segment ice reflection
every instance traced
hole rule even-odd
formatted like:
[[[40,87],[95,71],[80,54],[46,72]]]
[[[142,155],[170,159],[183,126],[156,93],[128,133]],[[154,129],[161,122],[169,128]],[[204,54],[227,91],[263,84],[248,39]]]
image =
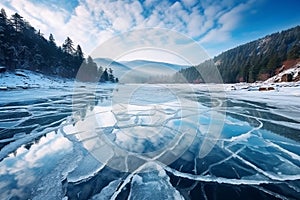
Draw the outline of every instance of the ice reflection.
[[[94,153],[103,157],[102,164],[109,166],[121,166],[127,171],[133,170],[131,174],[127,177],[125,182],[129,183],[134,174],[139,172],[147,163],[155,161],[169,173],[172,185],[179,190],[186,189],[186,184],[190,185],[190,191],[200,187],[197,182],[237,185],[245,185],[254,186],[258,189],[272,195],[280,195],[273,191],[274,185],[288,181],[294,182],[281,187],[293,188],[293,183],[300,179],[299,143],[275,134],[265,125],[267,119],[280,120],[272,129],[289,129],[289,123],[297,123],[271,113],[267,114],[265,110],[272,107],[263,107],[263,105],[228,99],[229,110],[227,111],[223,103],[224,99],[211,98],[209,94],[202,92],[190,94],[179,104],[170,97],[166,100],[163,95],[159,95],[160,103],[151,104],[151,100],[141,107],[142,98],[145,93],[139,94],[138,89],[129,104],[123,104],[124,99],[120,98],[113,107],[107,106],[95,107],[95,109],[87,114],[85,120],[77,122],[74,126],[66,126],[62,129],[66,135],[73,135],[82,142],[83,146]],[[151,156],[144,156],[143,152],[148,150],[159,149],[161,144],[164,150]],[[165,165],[162,158],[173,155],[177,156],[173,163]],[[111,146],[127,149],[126,153],[119,152]],[[258,186],[263,184],[271,185],[271,190]],[[147,95],[151,97],[154,92],[147,88]],[[197,106],[190,106],[192,101],[197,103]],[[222,131],[218,132],[217,126],[222,127]],[[137,167],[132,167],[129,163],[135,163]],[[157,134],[153,134],[158,130],[162,130]],[[175,138],[175,142],[167,141]],[[99,134],[104,136],[99,140]],[[124,182],[121,187],[127,187]],[[186,149],[182,148],[186,144]]]
[[[142,86],[138,85],[128,85],[126,86],[120,86],[118,91],[113,95],[112,104],[104,106],[95,106],[93,110],[87,110],[84,119],[78,119],[76,115],[73,116],[74,123],[63,127],[62,132],[71,140],[79,142],[101,162],[121,171],[127,171],[132,168],[127,159],[130,156],[145,163],[148,159],[158,160],[169,164],[182,154],[192,141],[198,130],[197,126],[198,104],[189,100],[184,98],[180,99],[180,95],[178,92],[174,94],[171,87],[151,85]],[[210,123],[216,122],[214,126],[207,125],[206,131],[212,138],[220,126],[217,122],[218,118],[214,118]],[[212,147],[205,143],[201,152],[207,153]],[[110,165],[120,158],[119,165]],[[211,115],[217,116],[217,113],[210,112]],[[223,124],[221,118],[219,123]]]
[[[15,154],[11,154],[0,163],[0,199],[7,199],[14,198],[25,199],[30,198],[32,193],[37,191],[42,180],[49,175],[49,172],[53,171],[61,161],[65,155],[72,152],[73,148],[72,143],[61,135],[54,132],[50,132],[44,137],[42,137],[38,143],[32,145],[29,150],[23,146],[17,150]]]

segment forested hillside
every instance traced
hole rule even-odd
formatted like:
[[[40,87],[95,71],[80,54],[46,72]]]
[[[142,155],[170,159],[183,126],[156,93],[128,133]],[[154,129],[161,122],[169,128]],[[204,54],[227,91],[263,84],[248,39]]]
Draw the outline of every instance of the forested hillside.
[[[97,80],[106,81],[116,81],[113,75],[111,69],[104,69],[96,64],[89,55],[86,60],[83,52],[79,44],[75,48],[73,41],[67,36],[65,42],[59,47],[56,43],[53,34],[49,35],[47,40],[42,33],[30,25],[30,23],[23,19],[23,17],[16,13],[9,18],[4,9],[1,9],[0,16],[0,66],[4,66],[7,70],[12,71],[16,69],[26,69],[39,72],[44,74],[70,78],[75,78],[78,73],[79,68],[81,67],[81,72],[78,78],[83,81],[93,81]]]
[[[295,60],[300,57],[300,26],[280,32],[275,33],[262,38],[237,47],[227,51],[197,66],[181,70],[180,73],[190,82],[201,82],[203,81],[196,68],[209,67],[213,64],[217,66],[225,83],[244,82],[253,82],[261,80],[265,80],[275,74],[285,61],[290,60]]]

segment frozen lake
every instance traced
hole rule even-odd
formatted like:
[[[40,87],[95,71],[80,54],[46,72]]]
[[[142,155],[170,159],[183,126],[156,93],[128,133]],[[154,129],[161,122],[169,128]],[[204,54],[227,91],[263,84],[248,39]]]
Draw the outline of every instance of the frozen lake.
[[[0,91],[0,199],[183,199],[299,199],[300,187],[300,87],[283,88],[278,91],[259,92],[242,90],[225,92],[224,85],[106,85],[87,85],[73,88],[67,87],[56,88]]]

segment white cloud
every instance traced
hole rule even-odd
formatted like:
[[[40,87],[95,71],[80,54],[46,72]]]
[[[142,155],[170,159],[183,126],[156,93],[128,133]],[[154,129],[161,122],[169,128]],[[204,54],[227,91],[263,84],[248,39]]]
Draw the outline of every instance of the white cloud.
[[[221,28],[219,29],[214,29],[210,31],[201,39],[201,43],[217,43],[224,42],[230,39],[230,33],[226,31],[225,31]]]
[[[206,8],[204,12],[205,16],[208,18],[216,18],[219,12],[222,11],[222,7],[218,4],[219,5],[211,5]]]
[[[193,7],[197,2],[197,0],[184,0],[182,1],[185,7],[189,9]]]
[[[237,6],[235,1],[219,1],[207,0],[199,2],[195,0],[186,0],[173,2],[153,0],[145,0],[142,5],[139,1],[116,1],[104,0],[100,2],[96,0],[81,0],[74,10],[68,11],[55,5],[49,7],[40,3],[33,3],[29,0],[7,0],[0,3],[0,7],[3,7],[11,13],[17,11],[36,28],[41,30],[47,38],[50,33],[53,33],[58,45],[62,44],[67,36],[71,37],[75,44],[79,43],[82,47],[84,51],[88,54],[101,43],[117,34],[138,28],[153,27],[158,27],[171,29],[185,34],[203,43],[216,42],[225,42],[231,38],[231,33],[238,25],[242,13],[249,7],[250,3],[241,3]]]
[[[192,37],[194,37],[198,36],[203,33],[204,29],[205,31],[207,27],[203,26],[204,23],[205,25],[205,17],[201,15],[200,15],[196,9],[194,9],[192,13],[190,15],[189,19],[189,23],[187,25],[188,34]]]
[[[213,29],[208,32],[200,41],[202,43],[210,43],[208,42],[214,43],[225,42],[231,39],[231,33],[238,25],[241,19],[242,12],[243,12],[248,9],[251,3],[251,2],[247,3],[243,3],[236,6],[226,12],[220,11],[223,13],[217,20],[216,28]]]
[[[241,17],[242,12],[246,10],[248,5],[246,4],[240,4],[240,5],[234,8],[220,17],[219,22],[219,23],[223,25],[223,29],[227,31],[230,31],[234,29],[238,24]]]
[[[158,58],[162,59],[161,61],[169,62],[173,63],[176,62],[182,64],[188,64],[181,62],[184,60],[195,65],[198,64],[206,58],[207,59],[208,57],[204,50],[197,43],[191,39],[175,31],[171,31],[167,29],[162,29],[157,28],[153,29],[143,29],[137,30],[121,35],[110,40],[100,45],[92,54],[93,57],[97,57],[110,58],[118,60],[133,58],[135,55],[139,59],[149,58],[150,53],[153,60],[159,61]],[[171,56],[173,59],[170,60]]]

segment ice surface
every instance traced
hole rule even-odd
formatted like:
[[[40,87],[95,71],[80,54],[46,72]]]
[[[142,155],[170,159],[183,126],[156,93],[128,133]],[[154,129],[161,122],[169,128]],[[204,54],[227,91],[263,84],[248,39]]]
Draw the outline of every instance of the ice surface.
[[[92,199],[93,200],[110,200],[112,196],[116,190],[118,186],[121,182],[121,179],[116,179],[118,180],[113,181],[108,185],[104,188],[102,189],[100,193],[93,196]]]
[[[159,166],[153,166],[153,163],[150,163],[146,166],[145,166],[144,170],[149,170],[152,172],[145,172],[138,175],[138,174],[133,176],[131,183],[131,190],[128,199],[132,200],[147,199],[172,199],[177,200],[184,199],[180,194],[171,184],[169,180],[169,178],[163,169]]]
[[[69,166],[72,162],[66,156],[68,154],[70,158],[73,151],[72,143],[62,136],[62,135],[51,132],[46,137],[42,137],[37,143],[32,145],[29,152],[24,145],[16,151],[15,155],[11,155],[3,160],[0,164],[1,173],[0,178],[2,184],[0,198],[4,199],[16,197],[22,199],[30,198],[32,192],[36,195],[48,195],[48,199],[55,198],[61,198],[62,193],[60,185],[61,185],[61,177],[67,160]]]
[[[99,88],[87,85],[75,91],[61,87],[55,91],[38,88],[23,91],[21,98],[16,90],[1,91],[0,102],[0,145],[0,198],[61,199],[141,199],[145,198],[158,199],[185,199],[241,198],[250,197],[254,199],[297,199],[300,189],[300,130],[299,87],[280,87],[278,91],[258,92],[243,89],[222,93],[224,86],[206,85],[121,85],[117,87],[104,85]],[[32,91],[38,94],[33,97]]]

